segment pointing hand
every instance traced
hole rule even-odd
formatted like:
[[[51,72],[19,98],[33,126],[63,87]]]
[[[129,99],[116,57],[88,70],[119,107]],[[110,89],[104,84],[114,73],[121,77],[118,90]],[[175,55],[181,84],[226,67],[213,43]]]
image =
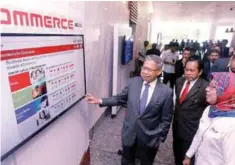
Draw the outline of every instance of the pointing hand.
[[[100,102],[98,98],[96,98],[93,96],[89,94],[87,94],[86,97],[87,102],[90,104],[99,104]]]

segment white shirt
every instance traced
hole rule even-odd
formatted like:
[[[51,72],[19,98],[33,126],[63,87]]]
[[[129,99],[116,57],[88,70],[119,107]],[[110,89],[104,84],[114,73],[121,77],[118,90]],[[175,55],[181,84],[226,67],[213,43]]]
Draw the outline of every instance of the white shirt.
[[[150,87],[149,85],[148,92],[148,96],[146,106],[147,106],[151,99],[155,88],[157,81],[157,77],[153,82],[149,83]],[[140,98],[141,99],[143,93],[145,88],[145,84],[148,82],[144,81],[142,86]]]
[[[186,156],[190,158],[194,156],[196,153],[196,157],[195,165],[235,165],[235,118],[233,117],[220,117],[210,118],[208,117],[210,106],[208,106],[205,110],[200,120],[199,128],[198,128],[197,132],[194,137],[193,141],[189,149],[186,154]]]
[[[171,50],[167,50],[167,51],[162,52],[161,57],[163,61],[172,62],[174,61],[175,63],[178,59],[178,55],[179,56],[177,52],[173,53],[172,54]],[[175,65],[167,64],[164,63],[164,72],[169,73],[175,73]]]
[[[210,62],[210,68],[212,68],[214,64],[215,63]]]
[[[192,87],[193,87],[196,82],[197,82],[198,78],[197,79],[190,82],[190,85],[188,91],[189,92]],[[185,80],[184,84],[181,91],[180,96],[181,96],[186,86],[187,82],[187,80]]]
[[[142,56],[138,56],[138,58],[140,61],[144,62],[144,59],[146,55],[146,52],[147,52],[147,48],[144,47],[144,48],[141,49],[140,53],[142,54]],[[142,56],[144,56],[142,57]]]
[[[143,47],[140,52],[142,52],[140,53],[144,56],[146,56],[147,48],[145,47]]]

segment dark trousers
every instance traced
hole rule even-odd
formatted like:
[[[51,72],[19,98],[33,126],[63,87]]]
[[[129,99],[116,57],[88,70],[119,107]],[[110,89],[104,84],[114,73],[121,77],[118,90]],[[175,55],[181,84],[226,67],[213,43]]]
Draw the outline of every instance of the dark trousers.
[[[163,78],[163,83],[165,84],[169,83],[167,82],[170,81],[170,86],[173,90],[175,84],[176,78],[175,73],[168,73],[164,72],[164,77],[163,75],[164,80]]]
[[[158,150],[158,148],[150,148],[141,144],[137,139],[134,144],[131,147],[127,146],[123,146],[122,156],[121,165],[135,165],[135,160],[137,157],[140,161],[141,165],[153,165],[154,159]]]
[[[173,148],[175,160],[175,164],[178,165],[183,165],[183,163],[182,163],[185,157],[185,155],[191,144],[191,141],[187,141],[180,139],[175,139],[174,137],[173,142]],[[195,158],[194,156],[191,160],[191,165],[194,165],[195,159]]]

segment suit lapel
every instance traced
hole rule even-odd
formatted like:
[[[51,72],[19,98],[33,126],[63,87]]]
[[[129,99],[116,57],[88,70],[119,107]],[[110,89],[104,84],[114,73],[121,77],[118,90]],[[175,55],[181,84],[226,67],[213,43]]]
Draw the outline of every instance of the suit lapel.
[[[139,82],[135,85],[137,85],[136,88],[136,95],[135,93],[137,104],[137,114],[139,114],[140,110],[140,99],[141,91],[143,83],[143,79],[140,80],[142,81],[137,81]]]
[[[183,78],[179,84],[177,88],[177,94],[176,92],[177,97],[175,98],[179,99],[180,98],[180,94],[184,84],[185,80],[185,78]]]
[[[183,102],[185,101],[194,95],[199,91],[201,84],[201,80],[200,77],[190,90],[186,96],[186,97]]]
[[[153,93],[151,98],[144,112],[141,116],[142,116],[150,110],[152,105],[155,103],[160,96],[161,94],[161,90],[160,92],[161,88],[161,84],[160,80],[157,80]]]

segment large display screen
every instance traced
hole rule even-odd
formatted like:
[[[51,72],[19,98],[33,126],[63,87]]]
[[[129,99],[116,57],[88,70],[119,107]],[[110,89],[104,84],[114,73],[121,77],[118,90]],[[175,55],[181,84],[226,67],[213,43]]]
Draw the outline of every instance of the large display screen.
[[[132,62],[133,56],[133,37],[131,36],[126,36],[125,34],[123,41],[122,60],[121,60],[123,65],[128,64],[131,60]]]
[[[84,41],[82,35],[66,35],[40,34],[36,35],[30,34],[2,34],[1,35],[1,119],[1,159],[3,159],[13,151],[32,137],[76,103],[83,97],[86,92],[85,75]]]

